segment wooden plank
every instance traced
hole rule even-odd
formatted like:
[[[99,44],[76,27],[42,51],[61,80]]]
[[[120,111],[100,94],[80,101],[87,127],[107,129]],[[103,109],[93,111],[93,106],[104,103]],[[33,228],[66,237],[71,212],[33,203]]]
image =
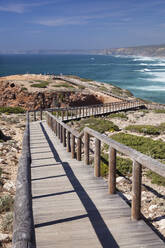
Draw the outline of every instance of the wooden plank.
[[[138,247],[151,248],[156,247],[163,248],[164,244],[151,229],[147,226],[145,222],[141,220],[137,222],[131,221],[130,208],[118,194],[110,196],[107,192],[107,184],[103,179],[94,177],[93,172],[93,168],[89,165],[85,167],[83,162],[71,158],[71,153],[67,153],[58,139],[43,121],[42,124],[38,123],[31,124],[31,141],[34,142],[33,135],[36,136],[36,129],[38,138],[42,137],[42,140],[48,144],[40,150],[40,143],[38,143],[37,153],[40,151],[40,154],[36,153],[36,149],[33,145],[31,149],[32,155],[32,169],[31,167],[32,179],[33,213],[34,217],[36,236],[37,248],[48,247],[71,247],[69,248],[86,247],[96,248],[99,247],[112,247],[133,248]],[[46,155],[42,152],[44,149],[50,152]],[[45,160],[36,160],[41,157]]]

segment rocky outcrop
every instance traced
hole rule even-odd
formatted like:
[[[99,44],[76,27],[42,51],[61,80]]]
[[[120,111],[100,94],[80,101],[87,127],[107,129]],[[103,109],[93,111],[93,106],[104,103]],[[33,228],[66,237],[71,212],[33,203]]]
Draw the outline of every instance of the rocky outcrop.
[[[97,98],[96,96],[91,93],[87,94],[79,92],[51,91],[46,90],[41,92],[39,91],[33,92],[29,92],[25,90],[19,86],[9,81],[4,81],[0,82],[0,106],[19,106],[24,108],[27,110],[37,109],[44,108],[57,107],[62,106],[60,107],[73,106],[78,106],[96,104],[102,103],[102,100]]]

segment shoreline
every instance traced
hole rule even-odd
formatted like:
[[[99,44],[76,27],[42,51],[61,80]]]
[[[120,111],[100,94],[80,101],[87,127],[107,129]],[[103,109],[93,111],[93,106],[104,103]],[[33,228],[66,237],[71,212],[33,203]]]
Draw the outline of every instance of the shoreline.
[[[75,79],[79,81],[85,85],[88,85],[90,88],[90,84],[94,86],[98,86],[99,85],[104,87],[106,85],[109,87],[113,86],[113,87],[122,91],[127,91],[129,95],[130,92],[130,95],[135,99],[139,99],[147,103],[152,104],[157,104],[161,106],[165,106],[165,103],[156,102],[151,100],[144,99],[136,96],[129,90],[119,87],[113,84],[113,83],[111,84],[107,82],[97,81],[88,79],[82,79],[81,77],[74,75],[62,75],[65,77],[71,78]],[[24,78],[33,77],[44,79],[44,77],[47,81],[50,77],[56,76],[55,77],[61,76],[59,75],[55,75],[47,74],[47,75],[40,73],[30,74],[32,73],[28,73],[26,74],[13,74],[6,76],[0,76],[0,81],[7,81],[11,82],[13,81],[14,83],[21,80],[24,80]],[[39,91],[45,91],[48,89],[39,89]],[[54,88],[54,91],[58,90]],[[15,78],[16,76],[16,79],[12,79]],[[82,81],[84,80],[84,82]],[[23,79],[20,79],[21,78]],[[29,87],[28,88],[29,90]]]

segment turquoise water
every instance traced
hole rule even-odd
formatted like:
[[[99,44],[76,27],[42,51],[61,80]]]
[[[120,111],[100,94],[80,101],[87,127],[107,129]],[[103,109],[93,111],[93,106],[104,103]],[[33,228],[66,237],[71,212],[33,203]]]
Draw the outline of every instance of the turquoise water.
[[[142,57],[131,57],[92,55],[0,55],[0,76],[10,75],[14,74],[35,73],[51,73],[60,74],[60,73],[68,75],[71,74],[86,78],[113,84],[122,88],[130,90],[135,96],[148,100],[150,100],[161,103],[165,103],[165,59],[152,58]]]

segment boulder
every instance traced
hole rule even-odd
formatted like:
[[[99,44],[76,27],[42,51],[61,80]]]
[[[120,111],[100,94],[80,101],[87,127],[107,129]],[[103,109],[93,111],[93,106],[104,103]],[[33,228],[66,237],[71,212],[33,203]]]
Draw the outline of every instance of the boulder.
[[[7,234],[0,233],[0,244],[2,242],[6,242],[10,241],[10,236]]]

